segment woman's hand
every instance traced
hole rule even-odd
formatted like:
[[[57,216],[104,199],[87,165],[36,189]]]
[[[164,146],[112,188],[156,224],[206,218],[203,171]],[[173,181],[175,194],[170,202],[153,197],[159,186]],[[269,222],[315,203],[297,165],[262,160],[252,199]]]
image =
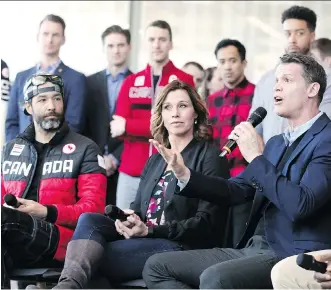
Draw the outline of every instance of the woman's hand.
[[[132,216],[128,216],[127,220],[124,222],[122,222],[118,220],[115,221],[115,225],[117,230],[119,234],[123,235],[126,239],[128,239],[136,237],[143,237],[147,236],[148,232],[148,227],[139,219],[131,215]],[[129,223],[130,226],[127,226],[123,223]]]
[[[131,228],[135,225],[134,224],[127,220],[123,221],[117,220],[115,222],[115,226],[118,233],[122,235],[123,234],[118,225],[121,224],[129,228]],[[124,209],[123,211],[126,215],[131,216],[132,216],[136,219],[140,220],[140,217],[134,213],[134,211],[130,209]]]
[[[184,161],[181,155],[178,151],[166,148],[157,141],[153,139],[148,140],[157,150],[169,166],[170,168],[174,173],[177,179],[178,179],[183,182],[187,182],[189,180],[190,176],[190,170],[185,166]]]

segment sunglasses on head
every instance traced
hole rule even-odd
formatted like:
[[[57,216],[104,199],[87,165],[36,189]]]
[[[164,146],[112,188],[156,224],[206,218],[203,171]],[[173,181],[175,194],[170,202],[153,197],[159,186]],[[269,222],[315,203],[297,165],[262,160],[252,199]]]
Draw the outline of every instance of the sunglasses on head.
[[[56,75],[51,75],[47,74],[43,75],[42,74],[38,75],[34,75],[30,77],[26,83],[24,89],[24,96],[25,101],[29,100],[30,99],[34,96],[41,92],[48,91],[50,90],[46,88],[39,89],[39,86],[44,84],[48,82],[52,83],[54,86],[54,90],[62,93],[63,87],[63,81],[61,77]]]
[[[47,82],[49,82],[63,86],[63,81],[61,77],[56,75],[37,75],[31,77],[27,84],[27,87],[31,85],[37,86],[45,84]]]

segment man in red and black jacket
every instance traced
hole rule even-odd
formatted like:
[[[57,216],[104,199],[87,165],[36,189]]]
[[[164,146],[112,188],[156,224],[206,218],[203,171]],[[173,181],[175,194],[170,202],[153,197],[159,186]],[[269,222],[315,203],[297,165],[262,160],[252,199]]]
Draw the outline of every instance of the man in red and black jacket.
[[[154,152],[148,141],[151,137],[150,124],[152,108],[158,95],[167,84],[174,80],[178,79],[185,82],[194,87],[194,82],[192,76],[175,67],[173,63],[169,60],[169,52],[172,48],[172,34],[170,26],[166,21],[158,20],[153,22],[147,27],[146,36],[148,43],[150,61],[145,69],[135,74],[128,76],[124,82],[119,93],[115,114],[111,123],[111,131],[112,137],[118,137],[124,140],[124,147],[119,168],[119,176],[116,197],[116,205],[121,208],[126,209],[130,207],[130,203],[134,201],[140,180],[140,176],[145,163],[150,155]]]
[[[32,76],[28,79],[24,88],[24,113],[32,116],[33,122],[26,130],[4,146],[1,165],[1,205],[1,213],[2,261],[2,278],[6,278],[6,274],[13,267],[28,266],[41,262],[56,260],[60,261],[64,260],[67,245],[71,238],[79,217],[84,212],[102,212],[105,206],[106,186],[106,181],[104,160],[98,146],[91,140],[72,131],[64,120],[63,82],[61,77],[54,75],[37,74]],[[12,205],[9,201],[9,196],[14,201]],[[16,195],[17,205],[14,197],[9,195]],[[5,202],[9,203],[10,208]]]
[[[215,51],[215,55],[217,59],[220,72],[225,85],[223,89],[207,97],[210,121],[213,128],[213,137],[215,145],[221,148],[227,143],[228,137],[236,125],[247,120],[251,108],[255,85],[249,82],[246,78],[244,72],[247,64],[246,57],[246,50],[243,44],[236,40],[224,39],[217,44]],[[244,170],[247,164],[239,149],[237,148],[227,155],[230,168],[230,175],[234,177]]]

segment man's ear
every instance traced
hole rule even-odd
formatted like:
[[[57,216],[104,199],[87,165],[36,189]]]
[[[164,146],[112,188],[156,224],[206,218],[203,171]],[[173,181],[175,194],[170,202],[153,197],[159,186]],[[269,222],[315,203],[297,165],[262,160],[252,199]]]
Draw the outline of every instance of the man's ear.
[[[325,57],[324,61],[327,65],[328,68],[331,68],[331,56],[326,56],[328,57]]]
[[[27,112],[31,115],[32,115],[32,107],[31,102],[26,102],[25,104],[25,108]]]
[[[247,60],[243,60],[242,63],[244,67],[245,70],[247,66]]]
[[[308,97],[311,98],[318,97],[319,92],[320,88],[320,84],[316,82],[315,82],[311,84],[310,84],[308,88]]]
[[[64,36],[63,34],[62,45],[64,45],[66,41],[66,39],[65,34]]]

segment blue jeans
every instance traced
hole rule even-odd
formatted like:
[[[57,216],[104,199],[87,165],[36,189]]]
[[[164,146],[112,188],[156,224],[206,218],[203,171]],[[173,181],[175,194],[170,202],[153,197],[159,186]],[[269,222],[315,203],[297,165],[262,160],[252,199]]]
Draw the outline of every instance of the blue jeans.
[[[133,238],[127,240],[117,233],[114,223],[112,220],[100,214],[90,213],[83,213],[80,217],[74,234],[72,240],[85,239],[94,240],[103,246],[105,250],[105,254],[103,259],[100,263],[100,269],[107,278],[113,283],[142,278],[142,273],[146,260],[151,256],[158,253],[183,250],[179,243],[165,239],[155,238]]]

